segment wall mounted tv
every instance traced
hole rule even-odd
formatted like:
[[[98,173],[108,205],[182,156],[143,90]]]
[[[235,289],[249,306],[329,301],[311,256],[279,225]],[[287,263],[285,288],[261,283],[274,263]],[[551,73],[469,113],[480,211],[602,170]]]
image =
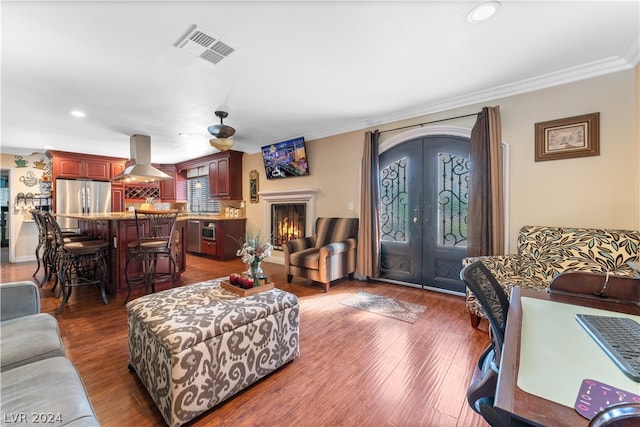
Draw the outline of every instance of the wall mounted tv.
[[[261,149],[267,179],[275,179],[288,177],[309,175],[309,167],[307,161],[306,151],[304,137],[298,138],[264,146]]]

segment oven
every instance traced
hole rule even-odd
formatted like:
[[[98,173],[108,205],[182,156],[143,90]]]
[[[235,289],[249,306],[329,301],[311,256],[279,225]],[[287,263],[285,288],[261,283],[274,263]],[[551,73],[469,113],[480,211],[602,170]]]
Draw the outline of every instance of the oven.
[[[202,240],[213,241],[217,240],[216,239],[216,226],[215,222],[206,222],[206,221],[202,223],[201,234]]]

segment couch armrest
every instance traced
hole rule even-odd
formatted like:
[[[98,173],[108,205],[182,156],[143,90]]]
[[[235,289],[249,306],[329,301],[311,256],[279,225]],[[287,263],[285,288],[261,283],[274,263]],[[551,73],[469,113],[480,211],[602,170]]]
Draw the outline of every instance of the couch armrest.
[[[25,281],[19,282],[12,282],[0,284],[0,321],[36,314],[40,313],[40,300],[39,289],[33,282]]]
[[[320,258],[324,258],[350,251],[355,248],[357,244],[357,240],[354,238],[350,238],[340,242],[331,243],[320,248]]]

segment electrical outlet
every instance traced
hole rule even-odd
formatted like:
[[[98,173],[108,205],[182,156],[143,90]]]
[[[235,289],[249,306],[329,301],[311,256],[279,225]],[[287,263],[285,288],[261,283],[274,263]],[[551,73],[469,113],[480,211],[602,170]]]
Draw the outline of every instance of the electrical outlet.
[[[348,205],[348,210],[354,210],[354,204],[353,202],[349,202]]]

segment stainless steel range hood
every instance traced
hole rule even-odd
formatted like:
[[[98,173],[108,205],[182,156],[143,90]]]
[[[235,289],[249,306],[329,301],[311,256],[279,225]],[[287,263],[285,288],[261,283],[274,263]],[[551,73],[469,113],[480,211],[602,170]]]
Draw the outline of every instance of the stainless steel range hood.
[[[131,164],[125,168],[123,172],[112,179],[112,181],[122,181],[136,183],[148,182],[172,179],[169,175],[151,166],[150,136],[135,134],[130,137],[130,158]]]

